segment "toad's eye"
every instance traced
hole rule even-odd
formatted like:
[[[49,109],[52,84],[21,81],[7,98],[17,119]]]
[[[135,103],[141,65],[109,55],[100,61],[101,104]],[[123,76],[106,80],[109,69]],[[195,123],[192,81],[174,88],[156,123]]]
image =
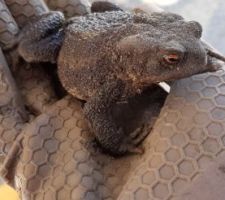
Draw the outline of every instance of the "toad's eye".
[[[171,54],[167,55],[164,55],[163,58],[165,62],[171,65],[172,64],[176,64],[180,62],[180,56],[176,54]]]

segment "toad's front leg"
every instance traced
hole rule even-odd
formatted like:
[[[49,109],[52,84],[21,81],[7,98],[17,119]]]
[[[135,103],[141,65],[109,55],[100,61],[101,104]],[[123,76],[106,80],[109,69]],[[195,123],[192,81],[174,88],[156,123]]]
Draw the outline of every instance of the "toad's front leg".
[[[91,127],[93,130],[97,140],[102,148],[108,153],[114,156],[119,156],[123,155],[127,153],[141,153],[141,150],[137,148],[135,142],[132,141],[131,137],[125,135],[123,129],[117,127],[116,123],[115,123],[111,114],[111,110],[114,104],[121,99],[121,97],[124,91],[124,84],[120,81],[116,81],[108,84],[105,84],[101,90],[85,104],[84,111],[85,114],[90,123]]]
[[[28,62],[49,62],[56,63],[59,51],[61,47],[62,43],[64,39],[64,30],[65,20],[64,16],[61,12],[55,11],[51,11],[39,17],[32,23],[31,22],[26,26],[24,28],[21,32],[19,39],[19,43],[18,50],[20,55]]]

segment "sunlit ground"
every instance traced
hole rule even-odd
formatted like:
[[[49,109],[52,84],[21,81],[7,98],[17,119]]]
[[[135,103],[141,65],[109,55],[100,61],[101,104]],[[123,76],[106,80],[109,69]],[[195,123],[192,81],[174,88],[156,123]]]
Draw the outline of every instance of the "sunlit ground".
[[[13,189],[6,185],[1,185],[0,188],[0,200],[19,200],[19,198],[17,194]]]

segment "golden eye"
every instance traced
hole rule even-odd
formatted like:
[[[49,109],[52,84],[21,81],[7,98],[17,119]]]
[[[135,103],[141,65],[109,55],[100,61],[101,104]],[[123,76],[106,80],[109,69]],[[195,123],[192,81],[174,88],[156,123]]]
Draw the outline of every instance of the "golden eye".
[[[171,55],[164,55],[163,57],[166,62],[166,63],[171,64],[176,64],[180,61],[180,57],[178,55],[174,54],[169,54]]]

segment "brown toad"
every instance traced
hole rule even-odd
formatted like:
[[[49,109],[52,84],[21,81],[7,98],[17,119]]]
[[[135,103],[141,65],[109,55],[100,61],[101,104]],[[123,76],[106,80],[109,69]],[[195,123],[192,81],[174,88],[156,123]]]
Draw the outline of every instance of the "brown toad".
[[[38,21],[27,26],[22,32],[19,45],[19,51],[21,56],[28,62],[49,62],[56,63],[58,67],[58,75],[61,82],[65,89],[73,96],[86,101],[84,108],[84,112],[95,134],[97,140],[103,148],[113,155],[120,155],[130,152],[137,152],[137,141],[140,141],[145,135],[140,135],[138,140],[126,136],[122,128],[118,128],[111,115],[110,111],[114,104],[127,99],[144,90],[151,85],[164,81],[179,79],[199,73],[216,70],[215,66],[212,61],[215,57],[221,60],[225,58],[214,52],[201,40],[202,28],[199,23],[192,21],[187,22],[181,16],[170,13],[153,13],[149,15],[142,13],[127,12],[116,8],[115,11],[100,13],[94,13],[83,16],[65,20],[63,14],[59,12],[51,12],[42,16]]]

